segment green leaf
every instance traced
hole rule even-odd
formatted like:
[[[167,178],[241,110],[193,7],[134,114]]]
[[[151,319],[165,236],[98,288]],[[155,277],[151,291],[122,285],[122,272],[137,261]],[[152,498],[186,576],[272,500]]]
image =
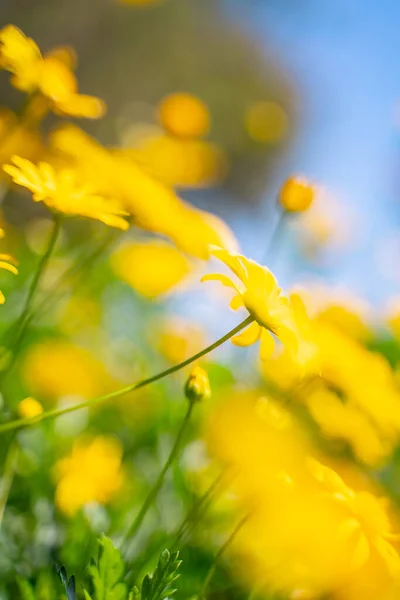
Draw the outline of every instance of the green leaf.
[[[92,581],[94,593],[93,600],[126,600],[127,596],[127,585],[123,582],[125,567],[120,551],[114,547],[113,542],[108,537],[103,537],[99,540],[99,555],[97,563],[92,561],[88,569]],[[85,590],[85,600],[92,600],[92,597]]]
[[[76,593],[75,576],[73,575],[68,579],[67,571],[64,566],[60,566],[62,567],[57,567],[57,572],[63,584],[66,591],[67,600],[76,600]]]
[[[20,593],[20,600],[35,600],[35,595],[32,587],[28,581],[18,578],[17,581]]]
[[[179,578],[178,570],[182,561],[179,560],[179,551],[172,554],[167,550],[164,550],[161,554],[156,569],[151,573],[146,575],[143,580],[141,590],[141,600],[164,600],[168,597],[172,596],[176,591],[176,589],[172,588],[172,584]]]

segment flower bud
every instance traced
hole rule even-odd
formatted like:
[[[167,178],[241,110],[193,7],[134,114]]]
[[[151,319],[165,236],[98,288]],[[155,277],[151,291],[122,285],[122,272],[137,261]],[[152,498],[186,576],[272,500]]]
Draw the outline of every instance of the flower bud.
[[[287,179],[282,186],[279,195],[279,201],[284,209],[289,212],[302,212],[307,210],[313,202],[315,194],[315,189],[313,185],[305,179],[301,177],[294,176]]]
[[[186,382],[185,387],[185,394],[190,402],[200,401],[211,396],[211,390],[207,372],[203,369],[197,366],[193,368],[193,369]]]
[[[33,418],[38,416],[43,413],[43,408],[41,404],[35,399],[31,397],[28,397],[18,403],[17,410],[18,413],[21,418]]]

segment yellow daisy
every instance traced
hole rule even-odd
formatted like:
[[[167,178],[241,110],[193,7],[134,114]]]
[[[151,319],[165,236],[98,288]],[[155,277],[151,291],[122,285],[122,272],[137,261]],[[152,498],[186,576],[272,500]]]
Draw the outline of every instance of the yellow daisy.
[[[0,31],[0,67],[12,74],[11,82],[13,86],[20,90],[30,94],[38,91],[50,101],[52,110],[59,114],[96,119],[102,117],[105,111],[105,103],[98,98],[78,93],[78,84],[76,78],[63,54],[59,52],[51,53],[43,57],[37,44],[30,38],[25,36],[23,32],[13,25],[8,25]]]
[[[17,156],[12,156],[13,165],[4,165],[4,171],[11,176],[15,183],[27,188],[32,192],[33,200],[38,202],[42,201],[51,209],[68,215],[81,216],[99,220],[107,225],[124,230],[128,229],[129,224],[123,217],[128,214],[120,209],[116,202],[96,194],[92,187],[87,184],[79,185],[76,180],[75,172],[70,169],[57,170],[51,165],[45,162],[41,162],[37,165],[28,160]]]
[[[244,306],[254,319],[253,323],[237,336],[232,338],[232,343],[239,346],[248,346],[260,340],[260,352],[262,360],[270,357],[274,348],[274,341],[270,333],[278,337],[289,350],[296,354],[299,348],[299,339],[296,325],[289,299],[283,295],[273,274],[268,269],[245,257],[217,247],[210,247],[210,253],[227,265],[240,281],[244,287],[237,284],[228,276],[221,274],[208,274],[203,277],[202,281],[216,280],[228,287],[234,289],[236,293],[229,306],[234,310]]]

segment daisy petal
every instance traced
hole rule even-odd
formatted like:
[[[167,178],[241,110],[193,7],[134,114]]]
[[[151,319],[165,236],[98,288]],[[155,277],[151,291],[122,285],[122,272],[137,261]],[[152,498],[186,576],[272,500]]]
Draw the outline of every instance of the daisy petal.
[[[272,355],[274,350],[275,344],[273,337],[267,330],[263,329],[261,334],[260,353],[260,357],[262,361],[268,360]]]
[[[232,343],[237,346],[246,347],[251,345],[258,341],[260,337],[261,333],[261,327],[257,322],[253,322],[250,326],[245,329],[238,335],[230,339]]]

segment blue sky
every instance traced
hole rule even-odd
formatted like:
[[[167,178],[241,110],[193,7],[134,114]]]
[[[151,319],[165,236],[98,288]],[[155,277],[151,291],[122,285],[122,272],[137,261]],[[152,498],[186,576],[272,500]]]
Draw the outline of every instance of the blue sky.
[[[332,283],[341,282],[375,302],[382,302],[389,294],[400,293],[400,284],[389,281],[380,271],[375,260],[376,251],[382,241],[400,228],[400,178],[397,174],[400,166],[400,1],[394,0],[223,0],[230,16],[248,30],[261,46],[268,44],[298,88],[304,108],[298,136],[290,153],[282,166],[282,173],[300,171],[330,188],[360,216],[355,223],[359,240],[350,254],[339,258],[336,265],[325,274]]]

